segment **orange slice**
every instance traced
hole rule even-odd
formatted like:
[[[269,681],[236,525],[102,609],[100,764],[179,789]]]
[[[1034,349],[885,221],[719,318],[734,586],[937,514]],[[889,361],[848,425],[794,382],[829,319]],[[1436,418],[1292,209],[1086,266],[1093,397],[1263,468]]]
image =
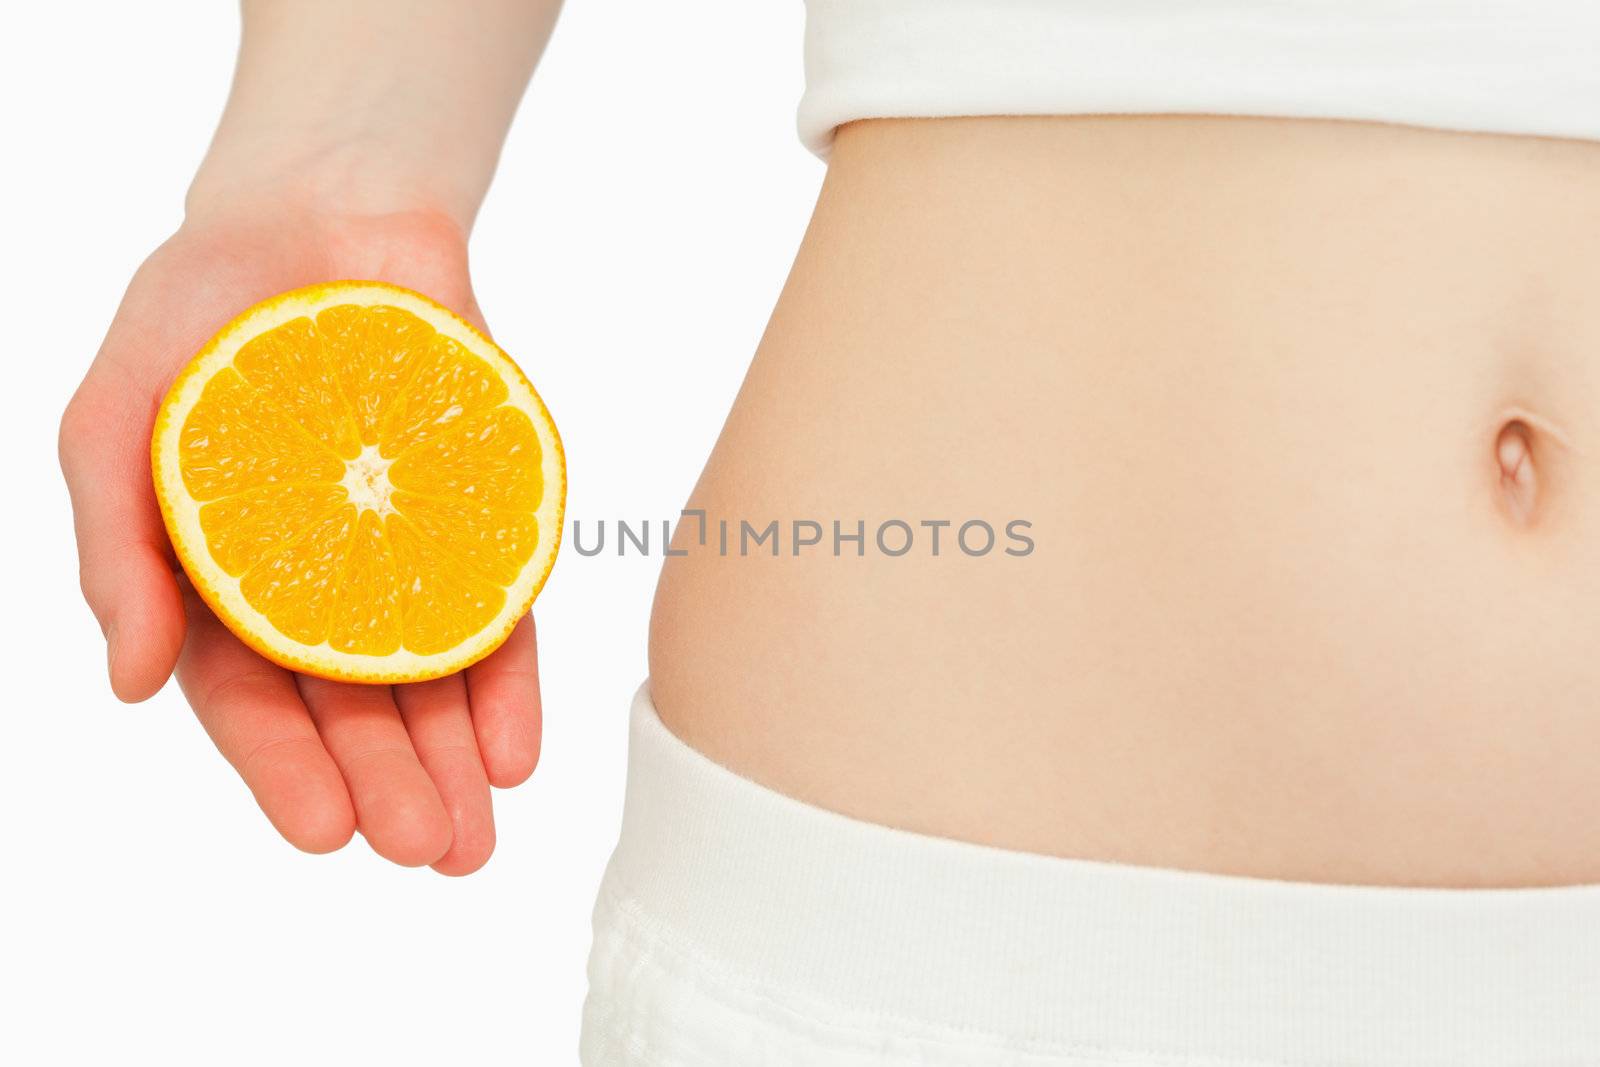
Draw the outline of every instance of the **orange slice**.
[[[258,303],[230,322],[185,366],[159,408],[152,443],[154,485],[173,546],[197,590],[227,627],[264,656],[294,670],[342,680],[382,683],[416,681],[456,672],[497,648],[529,608],[551,570],[560,540],[565,490],[564,454],[549,412],[517,366],[490,340],[449,310],[419,294],[383,283],[348,281],[301,288]]]

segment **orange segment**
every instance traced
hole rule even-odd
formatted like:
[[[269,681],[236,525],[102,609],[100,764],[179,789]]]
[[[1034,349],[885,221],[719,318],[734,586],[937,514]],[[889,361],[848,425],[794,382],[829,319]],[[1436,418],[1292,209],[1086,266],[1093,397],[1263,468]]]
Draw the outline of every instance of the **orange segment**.
[[[403,628],[407,647],[422,654],[448,649],[499,613],[505,596],[500,586],[474,574],[462,563],[419,534],[406,519],[398,515],[391,515],[385,525],[393,549],[399,581]]]
[[[337,591],[336,578],[342,571],[356,530],[357,509],[347,503],[296,538],[270,552],[239,579],[239,588],[245,600],[271,622],[281,633],[303,644],[318,645],[326,639],[329,617]]]
[[[361,443],[372,446],[378,442],[378,428],[388,408],[400,394],[415,360],[425,353],[436,331],[414,314],[395,307],[345,305],[322,311],[316,320],[330,364],[339,370],[346,398],[352,407]]]
[[[212,378],[183,423],[179,448],[182,476],[189,495],[198,500],[209,500],[277,482],[338,481],[344,474],[344,463],[280,411],[266,403],[233,368],[224,368]]]
[[[444,308],[415,293],[379,283],[343,281],[285,293],[244,312],[207,345],[180,374],[158,412],[151,455],[156,491],[172,542],[197,591],[235,634],[267,658],[292,669],[339,679],[386,683],[416,681],[456,672],[497,648],[527,611],[548,575],[558,548],[565,489],[564,456],[547,410],[514,363],[487,338]]]
[[[199,511],[200,523],[210,550],[219,565],[230,575],[241,575],[279,546],[295,537],[347,501],[347,493],[341,486],[324,483],[300,483],[290,482],[262,486],[206,504]]]
[[[387,655],[401,647],[400,591],[394,557],[384,533],[383,525],[373,510],[363,510],[340,583],[332,615],[329,636],[330,645],[338,651],[373,655]]]
[[[529,416],[513,408],[501,407],[463,419],[452,432],[424,442],[398,458],[388,472],[394,487],[414,493],[492,502],[495,506],[526,509],[536,508],[543,490],[539,464],[540,443]]]
[[[397,489],[391,498],[392,506],[414,526],[418,533],[437,544],[448,555],[467,564],[479,573],[499,584],[509,584],[523,565],[530,559],[539,541],[537,518],[527,513],[509,509],[499,509],[470,500],[424,497]]]
[[[241,347],[232,364],[245,379],[264,402],[282,410],[326,446],[344,458],[352,458],[360,452],[361,444],[354,417],[334,366],[330,364],[321,339],[310,317],[300,317],[258,336]]]
[[[463,417],[481,413],[502,403],[508,394],[505,384],[486,362],[472,355],[459,344],[444,337],[435,337],[418,361],[405,390],[395,396],[378,431],[378,443],[384,456],[394,457],[415,444],[437,437],[453,428]]]

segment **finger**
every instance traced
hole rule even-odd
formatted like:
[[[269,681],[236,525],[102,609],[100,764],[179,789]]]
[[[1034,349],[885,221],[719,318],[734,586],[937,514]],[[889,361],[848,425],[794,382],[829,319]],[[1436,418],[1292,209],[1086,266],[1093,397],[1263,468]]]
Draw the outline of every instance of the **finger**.
[[[109,387],[110,369],[97,368],[66,410],[60,429],[60,457],[73,508],[83,593],[106,636],[108,668],[112,689],[119,699],[135,703],[156,693],[172,672],[183,644],[184,606],[167,554],[167,537],[151,488],[148,445],[153,413],[149,404],[139,405],[135,383],[126,383],[126,391]]]
[[[390,687],[341,683],[299,674],[298,687],[318,731],[344,779],[354,806],[357,827],[380,856],[405,866],[420,866],[438,861],[451,846],[452,832],[449,816],[434,785],[422,767],[399,716]]]
[[[494,849],[495,837],[490,790],[470,718],[465,680],[458,674],[435,680],[395,687],[395,699],[420,764],[431,778],[450,817],[453,835],[449,850],[432,866],[447,875],[464,875],[483,867]]]
[[[524,782],[533,771],[540,755],[542,719],[534,620],[528,615],[517,624],[509,638],[493,653],[467,669],[466,676],[473,723],[489,781],[497,787],[508,788]]]
[[[187,640],[178,663],[178,681],[203,726],[224,756],[234,766],[277,831],[295,847],[314,853],[330,852],[344,846],[355,830],[355,816],[342,778],[322,742],[288,672],[268,662],[242,644],[218,622],[191,589],[186,595],[190,613]]]

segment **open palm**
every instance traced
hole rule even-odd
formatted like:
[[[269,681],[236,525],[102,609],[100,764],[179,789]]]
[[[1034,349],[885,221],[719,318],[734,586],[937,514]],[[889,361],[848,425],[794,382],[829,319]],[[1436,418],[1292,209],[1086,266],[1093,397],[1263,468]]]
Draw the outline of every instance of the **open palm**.
[[[280,833],[295,846],[317,853],[337,849],[358,829],[378,853],[401,865],[430,865],[446,874],[467,874],[485,863],[495,846],[489,786],[515,786],[532,772],[539,750],[540,710],[533,621],[524,618],[501,649],[458,675],[396,687],[337,683],[289,672],[249,649],[217,621],[176,568],[150,483],[149,442],[155,410],[178,370],[209,336],[246,307],[275,293],[315,282],[351,278],[385,281],[422,291],[482,327],[469,282],[464,235],[449,218],[419,212],[334,217],[286,208],[186,226],[147,260],[132,281],[99,353],[61,420],[60,453],[74,509],[84,594],[105,632],[111,686],[122,700],[140,701],[156,693],[173,670],[199,719]]]

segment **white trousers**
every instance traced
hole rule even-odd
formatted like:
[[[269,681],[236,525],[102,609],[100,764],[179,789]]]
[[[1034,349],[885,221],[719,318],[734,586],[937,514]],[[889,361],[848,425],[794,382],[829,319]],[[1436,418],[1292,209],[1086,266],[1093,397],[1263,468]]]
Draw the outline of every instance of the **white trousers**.
[[[1340,887],[1199,874],[1037,856],[910,834],[816,809],[743,779],[689,748],[664,728],[642,687],[633,706],[624,826],[597,903],[580,1056],[587,1067],[867,1067],[871,1065],[1282,1067],[1321,1065],[1600,1065],[1600,887],[1517,890],[1447,890]]]

